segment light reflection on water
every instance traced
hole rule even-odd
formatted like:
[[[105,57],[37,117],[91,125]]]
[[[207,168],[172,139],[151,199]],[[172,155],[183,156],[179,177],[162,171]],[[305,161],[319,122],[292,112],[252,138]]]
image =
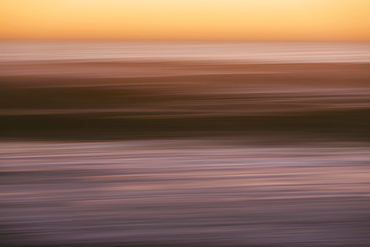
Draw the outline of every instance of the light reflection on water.
[[[131,244],[160,244],[172,246],[176,244],[222,246],[247,246],[251,245],[280,246],[365,246],[369,239],[367,234],[370,190],[370,148],[367,144],[352,142],[328,142],[293,145],[262,146],[229,140],[153,140],[81,143],[77,142],[1,142],[0,147],[1,173],[1,217],[2,233],[8,244],[42,244],[101,243],[105,246],[112,243]]]
[[[189,43],[148,42],[39,42],[0,42],[0,62],[29,61],[61,61],[65,60],[94,61],[140,61],[144,60],[149,61],[209,61],[226,61],[236,63],[244,63],[248,62],[257,63],[296,63],[303,62],[308,63],[341,62],[370,62],[370,57],[369,48],[370,44],[366,43],[303,43],[285,42],[275,43],[271,42],[263,43],[207,43],[187,42]]]

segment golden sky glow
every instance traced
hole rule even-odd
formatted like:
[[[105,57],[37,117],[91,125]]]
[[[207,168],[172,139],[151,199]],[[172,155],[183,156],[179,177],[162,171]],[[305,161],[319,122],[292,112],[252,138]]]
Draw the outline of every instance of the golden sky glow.
[[[62,39],[84,39],[113,40],[117,39],[130,40],[260,40],[287,41],[291,40],[314,41],[370,41],[370,0],[0,0],[0,39]]]

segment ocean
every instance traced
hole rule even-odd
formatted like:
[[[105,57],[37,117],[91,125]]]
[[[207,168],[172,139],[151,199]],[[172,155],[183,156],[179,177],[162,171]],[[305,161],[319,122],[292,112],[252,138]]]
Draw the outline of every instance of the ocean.
[[[352,44],[334,43],[93,43],[21,43],[0,43],[0,245],[5,246],[201,246],[245,247],[252,246],[330,247],[365,246],[369,243],[370,153],[370,45],[365,43]]]
[[[181,43],[151,42],[38,42],[2,42],[0,45],[0,62],[49,61],[121,61],[205,61],[237,63],[311,63],[366,62],[370,62],[370,43],[288,43],[284,42],[276,43],[208,43],[204,42],[200,43],[194,42]]]

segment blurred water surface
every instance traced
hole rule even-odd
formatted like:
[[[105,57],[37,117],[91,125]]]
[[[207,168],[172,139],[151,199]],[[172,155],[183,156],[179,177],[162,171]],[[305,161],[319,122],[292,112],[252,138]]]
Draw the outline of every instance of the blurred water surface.
[[[316,43],[211,43],[30,43],[0,43],[0,246],[87,246],[143,246],[302,247],[366,247],[370,241],[370,44]]]
[[[186,43],[146,42],[74,42],[2,42],[0,45],[0,62],[33,61],[61,61],[65,60],[92,61],[203,61],[221,61],[249,63],[310,63],[351,62],[370,62],[370,44],[366,43],[293,43],[289,42],[273,43],[269,42],[265,43],[202,43],[190,42]]]
[[[368,225],[370,186],[370,146],[363,143],[325,142],[295,145],[257,145],[256,140],[226,139],[175,139],[167,140],[119,141],[115,142],[0,142],[1,178],[1,215],[2,235],[10,245],[85,244],[100,244],[107,246],[117,243],[121,246],[147,244],[166,246],[186,245],[193,246],[366,246],[369,240]]]

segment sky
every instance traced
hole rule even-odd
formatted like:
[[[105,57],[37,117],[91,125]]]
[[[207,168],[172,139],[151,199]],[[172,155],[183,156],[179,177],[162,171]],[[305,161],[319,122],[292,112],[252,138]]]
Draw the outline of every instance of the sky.
[[[366,41],[370,41],[370,0],[0,0],[0,40],[139,40],[150,41],[154,40],[211,41]]]

